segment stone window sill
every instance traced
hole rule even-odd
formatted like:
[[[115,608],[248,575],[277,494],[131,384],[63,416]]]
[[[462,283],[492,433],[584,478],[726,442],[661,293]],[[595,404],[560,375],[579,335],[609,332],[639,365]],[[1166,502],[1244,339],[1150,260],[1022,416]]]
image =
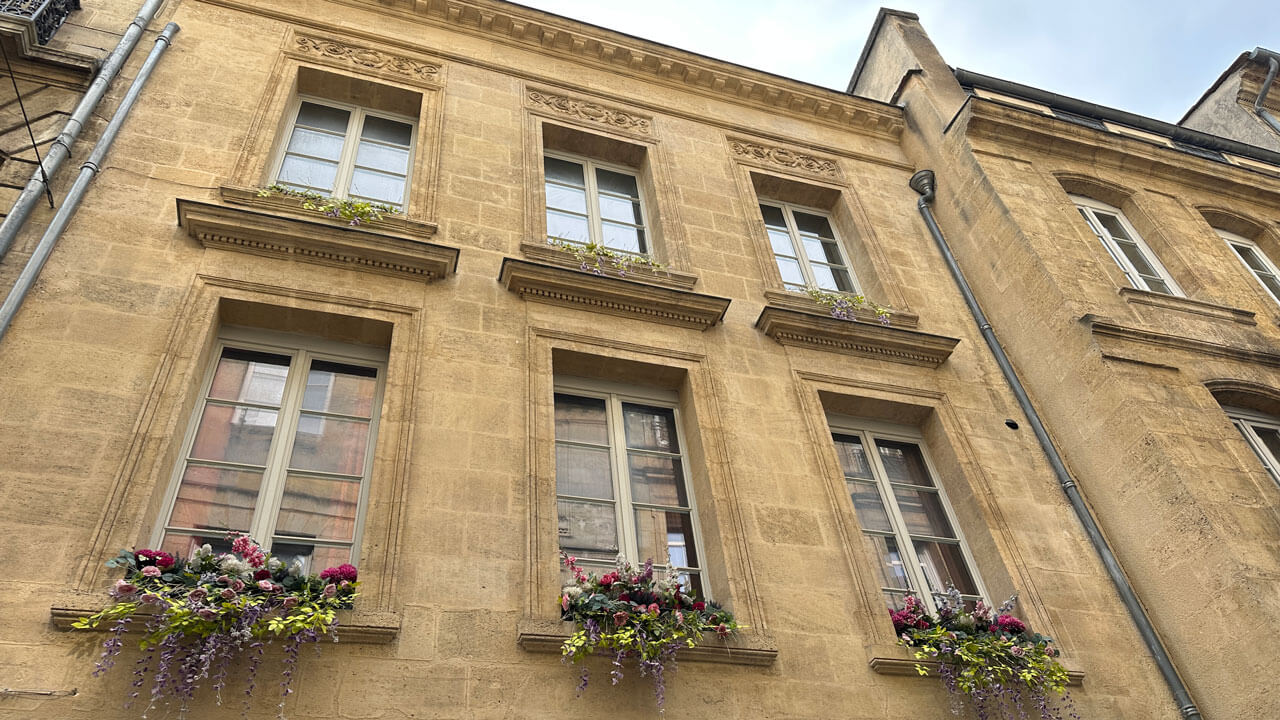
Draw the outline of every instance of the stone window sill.
[[[222,201],[229,204],[254,208],[277,215],[285,215],[311,221],[317,221],[340,227],[351,227],[348,222],[337,218],[329,218],[321,213],[303,208],[303,200],[299,198],[273,194],[260,197],[258,188],[238,186],[221,186],[218,191]],[[415,220],[401,214],[388,214],[377,220],[364,221],[356,227],[388,234],[421,238],[428,238],[437,234],[438,226],[434,223]]]
[[[583,272],[575,266],[571,268],[506,257],[503,261],[498,281],[523,299],[596,312],[643,319],[670,325],[706,330],[722,320],[731,302],[727,299],[659,285],[644,280]]]
[[[822,311],[804,311],[771,304],[764,308],[756,322],[756,328],[781,344],[797,346],[933,368],[940,366],[951,354],[959,339],[925,333],[903,327],[882,325],[877,322],[860,320],[850,321],[834,318]]]
[[[829,316],[829,309],[805,294],[799,292],[776,290],[766,290],[764,294],[769,306],[824,316]],[[913,329],[918,326],[919,318],[917,314],[903,310],[894,310],[890,318],[892,327]],[[856,312],[857,319],[879,324],[879,320],[875,313],[869,310]]]
[[[697,283],[699,278],[695,275],[671,269],[657,270],[637,267],[628,273],[628,277],[633,280],[676,290],[691,290]],[[546,244],[525,241],[521,245],[522,254],[527,258],[538,263],[580,271],[580,262],[569,252]]]
[[[1131,304],[1162,308],[1222,320],[1226,320],[1245,325],[1256,325],[1256,314],[1251,311],[1183,297],[1125,287],[1118,290],[1119,295]]]
[[[876,674],[921,677],[916,668],[917,664],[924,666],[929,672],[928,677],[936,678],[940,676],[940,663],[933,661],[915,661],[911,649],[898,645],[875,645],[867,647],[869,658],[868,664]],[[1086,675],[1081,671],[1067,667],[1070,686],[1082,686]]]
[[[680,661],[702,662],[754,666],[770,666],[775,662],[778,651],[771,639],[745,629],[729,639],[708,639],[694,648],[682,649],[677,652]],[[561,654],[561,646],[573,633],[573,623],[557,620],[539,620],[526,618],[518,624],[517,643],[523,650],[534,653]]]

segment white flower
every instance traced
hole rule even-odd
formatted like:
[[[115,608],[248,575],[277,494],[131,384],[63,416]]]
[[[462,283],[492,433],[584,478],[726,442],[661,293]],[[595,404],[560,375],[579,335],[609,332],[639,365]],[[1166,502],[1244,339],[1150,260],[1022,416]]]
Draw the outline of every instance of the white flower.
[[[267,569],[274,573],[281,568],[284,567],[284,563],[276,558],[272,557],[267,561],[266,565]]]
[[[302,560],[299,558],[295,558],[289,567],[288,572],[289,576],[294,577],[301,577],[304,573],[304,566]]]
[[[576,586],[565,586],[562,593],[572,599],[580,596],[583,592],[581,588]]]

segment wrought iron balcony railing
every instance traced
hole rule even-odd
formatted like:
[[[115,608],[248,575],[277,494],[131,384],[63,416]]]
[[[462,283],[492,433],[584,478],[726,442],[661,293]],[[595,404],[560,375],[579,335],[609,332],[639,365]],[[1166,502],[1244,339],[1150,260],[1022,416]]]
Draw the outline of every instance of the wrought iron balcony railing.
[[[30,22],[34,28],[39,45],[46,44],[72,11],[80,9],[80,0],[0,0],[0,15],[6,15]]]

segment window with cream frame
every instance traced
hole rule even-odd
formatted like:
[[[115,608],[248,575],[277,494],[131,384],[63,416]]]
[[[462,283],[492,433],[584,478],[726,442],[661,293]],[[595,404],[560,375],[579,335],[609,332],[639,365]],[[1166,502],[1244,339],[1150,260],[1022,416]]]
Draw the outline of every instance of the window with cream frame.
[[[1138,233],[1119,209],[1083,196],[1071,195],[1072,200],[1088,225],[1123,272],[1131,286],[1137,289],[1177,296],[1185,295]]]
[[[152,543],[183,558],[203,543],[225,552],[227,532],[246,532],[283,560],[301,558],[311,571],[357,561],[386,372],[386,350],[245,328],[223,327],[202,384]]]
[[[808,288],[855,294],[860,293],[859,285],[844,248],[828,213],[814,209],[768,199],[760,199],[759,208],[784,287],[789,290],[804,292]]]
[[[273,183],[296,190],[384,205],[402,211],[407,204],[410,171],[412,167],[417,130],[415,118],[365,108],[355,105],[307,95],[298,95],[291,102],[288,130],[279,147],[271,176]]]
[[[576,557],[583,568],[605,571],[621,556],[636,565],[652,559],[656,567],[671,567],[687,578],[686,585],[706,597],[700,526],[688,475],[687,451],[675,392],[579,378],[556,377],[554,401],[558,535],[560,550]]]
[[[547,235],[551,239],[581,245],[592,243],[633,255],[652,255],[650,232],[647,223],[646,204],[635,169],[558,151],[545,150],[543,156]]]
[[[1256,242],[1234,233],[1224,230],[1215,228],[1216,232],[1231,248],[1237,257],[1273,300],[1280,304],[1280,271],[1277,267]]]
[[[1280,418],[1252,410],[1236,407],[1222,406],[1233,424],[1242,435],[1273,480],[1280,484]]]
[[[845,484],[883,594],[890,609],[902,609],[906,595],[919,596],[932,611],[935,607],[934,595],[945,593],[954,585],[969,603],[988,597],[971,554],[920,435],[911,428],[831,415],[828,420]]]

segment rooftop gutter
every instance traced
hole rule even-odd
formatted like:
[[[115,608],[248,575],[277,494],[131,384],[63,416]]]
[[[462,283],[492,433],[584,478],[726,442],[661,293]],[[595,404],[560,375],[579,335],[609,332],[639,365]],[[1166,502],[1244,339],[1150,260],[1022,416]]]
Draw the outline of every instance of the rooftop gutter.
[[[1280,122],[1269,112],[1263,106],[1264,102],[1280,68],[1280,55],[1260,47],[1256,47],[1248,57],[1250,61],[1260,61],[1265,59],[1268,63],[1269,67],[1265,80],[1254,103],[1254,110],[1275,132],[1280,133]]]

